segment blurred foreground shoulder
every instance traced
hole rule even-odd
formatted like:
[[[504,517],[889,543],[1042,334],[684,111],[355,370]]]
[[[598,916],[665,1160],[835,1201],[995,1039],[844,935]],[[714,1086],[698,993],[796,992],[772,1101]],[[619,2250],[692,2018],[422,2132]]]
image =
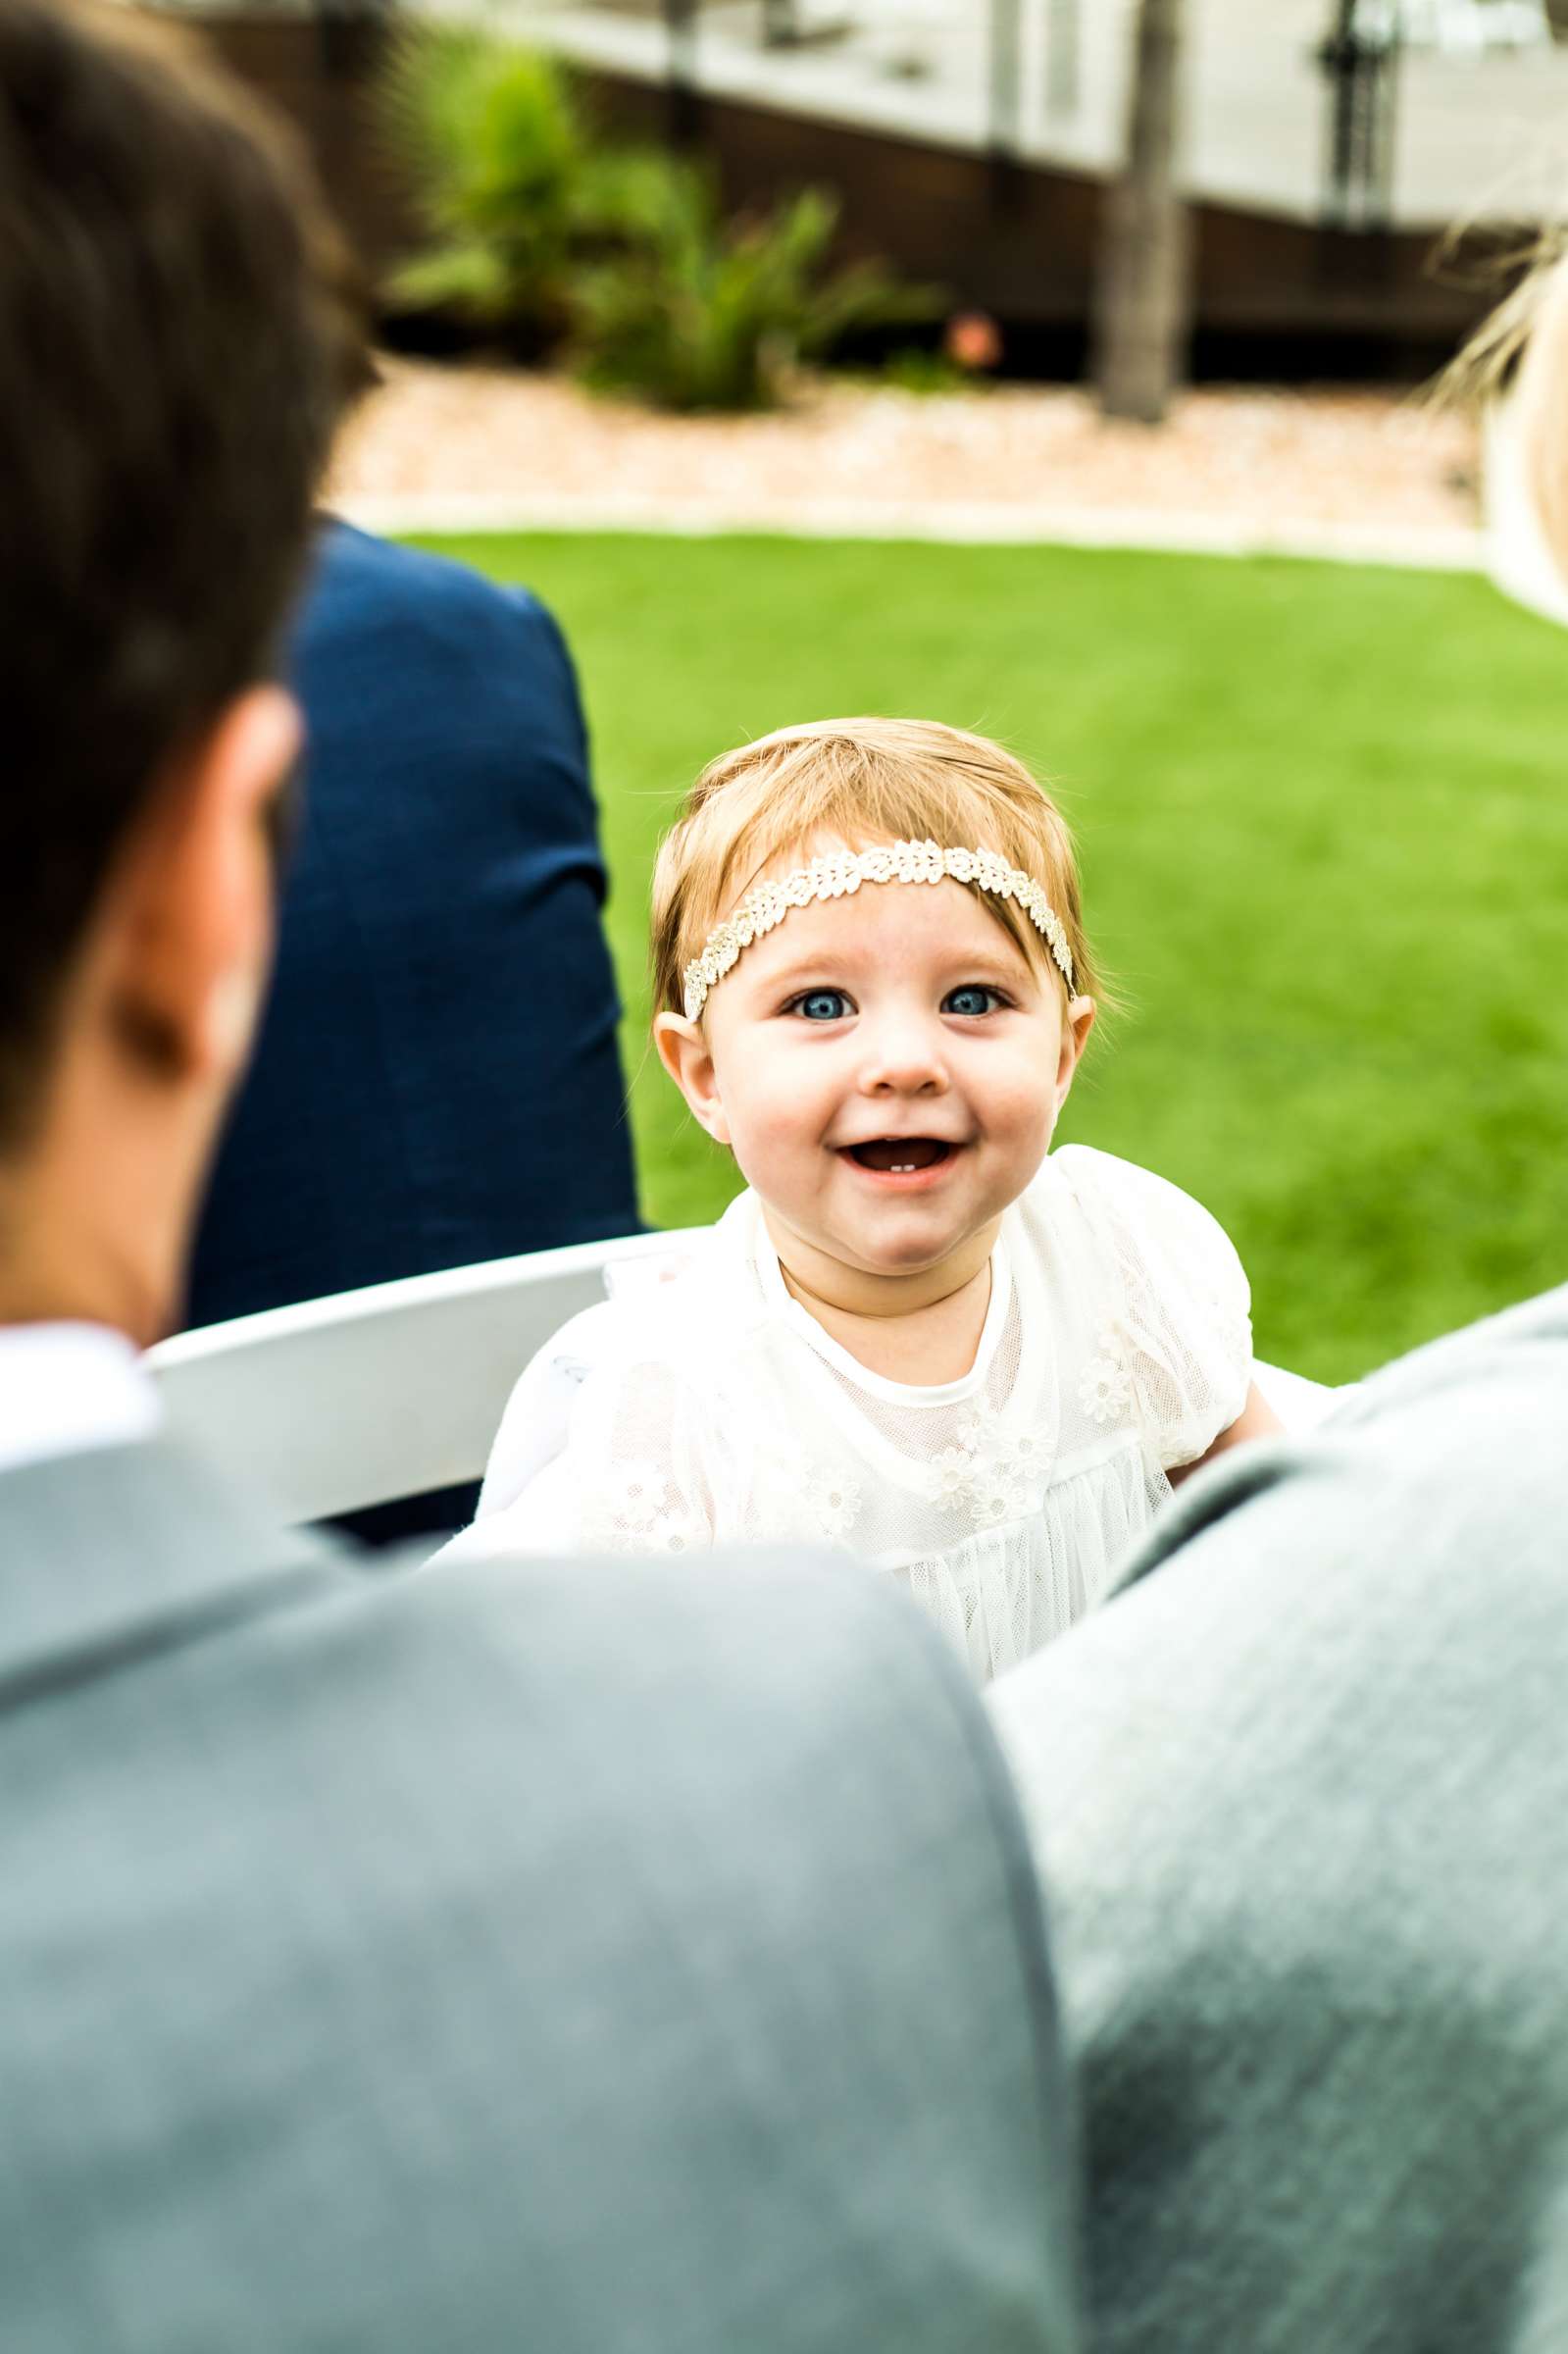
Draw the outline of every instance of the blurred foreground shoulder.
[[[1085,2086],[1093,2343],[1181,2354],[1264,2344],[1281,2354],[1470,2354],[1474,2347],[1543,2349],[1568,2341],[1568,2064],[1560,2035],[1561,1921],[1568,1910],[1568,1748],[1561,1735],[1561,1663],[1568,1654],[1560,1469],[1568,1407],[1568,1292],[1559,1292],[1422,1351],[1372,1379],[1309,1439],[1260,1444],[1198,1477],[1153,1532],[1107,1609],[991,1688],[991,1698],[1049,1889],[1071,2059]]]
[[[540,2344],[725,2348],[1067,2349],[1076,2345],[1073,2157],[1043,1912],[1012,1788],[977,1699],[936,1635],[885,1582],[836,1561],[759,1555],[670,1562],[460,1562],[415,1571],[386,1623],[414,1681],[430,1685],[459,1740],[430,1744],[442,1777],[465,1776],[490,1829],[488,1932],[510,1951],[511,2070],[547,2166],[533,2175],[521,2234],[544,2290],[531,2318]],[[561,2260],[581,2236],[589,2183],[597,2257],[585,2272]],[[573,2319],[568,2335],[543,2327],[554,2297]]]

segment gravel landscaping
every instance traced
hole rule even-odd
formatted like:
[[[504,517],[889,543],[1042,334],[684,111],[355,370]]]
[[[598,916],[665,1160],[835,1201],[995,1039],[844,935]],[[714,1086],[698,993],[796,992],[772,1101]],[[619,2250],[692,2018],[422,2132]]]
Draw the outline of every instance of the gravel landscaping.
[[[831,380],[806,386],[789,411],[744,418],[669,416],[585,392],[566,380],[496,367],[385,359],[383,384],[352,425],[341,449],[330,494],[350,512],[382,522],[449,506],[561,522],[620,517],[702,524],[729,519],[791,528],[927,517],[936,524],[1051,537],[1053,520],[1129,517],[1263,531],[1378,536],[1450,554],[1476,525],[1476,436],[1472,422],[1380,390],[1207,388],[1189,393],[1162,430],[1105,423],[1077,387],[1002,385],[939,396]]]

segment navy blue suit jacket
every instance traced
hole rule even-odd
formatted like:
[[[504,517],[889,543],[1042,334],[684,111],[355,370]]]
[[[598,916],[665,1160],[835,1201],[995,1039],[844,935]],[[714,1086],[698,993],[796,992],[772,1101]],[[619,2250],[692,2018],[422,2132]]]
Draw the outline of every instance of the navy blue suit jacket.
[[[577,680],[558,627],[538,601],[455,564],[326,522],[288,664],[310,727],[301,832],[285,877],[275,986],[253,1067],[228,1125],[195,1253],[187,1320],[195,1324],[405,1275],[628,1231],[638,1222],[617,1038],[618,998],[599,915],[606,889]]]

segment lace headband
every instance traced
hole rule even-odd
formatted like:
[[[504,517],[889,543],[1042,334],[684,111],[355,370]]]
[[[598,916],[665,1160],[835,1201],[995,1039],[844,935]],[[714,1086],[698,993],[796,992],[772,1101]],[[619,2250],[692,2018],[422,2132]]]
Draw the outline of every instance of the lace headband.
[[[881,845],[858,852],[841,852],[814,860],[782,880],[763,881],[710,934],[700,955],[685,966],[683,977],[685,1018],[697,1020],[713,988],[733,969],[743,949],[775,929],[793,907],[856,893],[863,883],[938,883],[946,879],[971,884],[1020,906],[1046,943],[1071,996],[1074,988],[1073,960],[1064,928],[1037,882],[991,851],[944,847],[930,840]]]

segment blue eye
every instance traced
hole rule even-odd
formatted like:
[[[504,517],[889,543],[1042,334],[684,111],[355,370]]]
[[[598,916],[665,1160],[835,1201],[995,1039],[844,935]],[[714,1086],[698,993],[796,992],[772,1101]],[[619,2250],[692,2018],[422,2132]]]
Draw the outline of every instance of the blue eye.
[[[949,993],[942,1005],[943,1012],[970,1018],[984,1016],[1000,1007],[1005,1002],[997,991],[986,986],[975,984],[962,986]]]
[[[784,1011],[814,1022],[837,1021],[850,1011],[850,1002],[845,993],[835,989],[818,989],[801,994],[790,1001]]]

